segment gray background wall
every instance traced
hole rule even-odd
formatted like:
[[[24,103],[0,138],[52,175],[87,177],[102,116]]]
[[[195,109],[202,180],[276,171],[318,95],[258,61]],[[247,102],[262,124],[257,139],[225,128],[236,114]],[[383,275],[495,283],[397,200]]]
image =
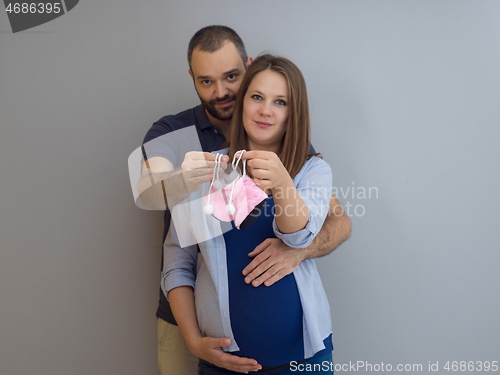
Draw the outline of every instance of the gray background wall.
[[[332,308],[336,364],[364,361],[374,364],[422,364],[426,374],[428,362],[500,360],[498,214],[500,208],[499,187],[500,2],[492,0],[260,1],[89,1],[82,0],[71,12],[51,22],[22,33],[12,35],[5,12],[0,12],[0,375],[156,374],[155,312],[160,269],[161,213],[138,210],[132,201],[126,158],[140,143],[149,126],[160,117],[198,104],[187,69],[185,51],[190,36],[203,25],[222,23],[235,28],[245,40],[249,54],[255,56],[266,49],[291,58],[302,70],[308,83],[313,120],[313,143],[333,167],[335,184],[343,204],[350,208],[353,225],[352,238],[332,255],[318,261]]]

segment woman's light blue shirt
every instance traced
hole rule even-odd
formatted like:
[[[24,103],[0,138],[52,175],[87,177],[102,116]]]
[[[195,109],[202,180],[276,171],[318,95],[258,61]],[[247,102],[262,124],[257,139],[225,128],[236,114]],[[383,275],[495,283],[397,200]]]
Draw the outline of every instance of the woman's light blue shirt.
[[[208,182],[200,190],[172,209],[173,222],[164,244],[164,262],[162,276],[162,288],[165,294],[176,287],[189,286],[194,288],[197,317],[202,334],[211,337],[226,337],[231,339],[231,344],[223,349],[230,352],[240,350],[231,330],[225,242],[222,233],[231,229],[230,223],[222,223],[210,215],[205,215],[203,209],[204,201],[203,197],[208,188]],[[309,211],[309,220],[305,228],[294,233],[285,234],[280,232],[274,218],[273,227],[275,235],[290,247],[303,248],[308,247],[321,228],[328,213],[331,194],[332,175],[330,166],[319,157],[310,157],[293,180],[298,191]],[[309,358],[319,351],[325,348],[323,340],[331,334],[331,322],[329,305],[314,259],[305,259],[294,272],[303,310],[303,330],[305,358]]]

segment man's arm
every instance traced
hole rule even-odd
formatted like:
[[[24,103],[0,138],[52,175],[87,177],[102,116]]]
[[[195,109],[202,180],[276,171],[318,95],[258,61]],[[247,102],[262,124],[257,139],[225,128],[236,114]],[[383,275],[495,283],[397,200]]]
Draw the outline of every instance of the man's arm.
[[[335,250],[338,246],[349,238],[351,233],[351,222],[349,218],[345,213],[343,208],[339,203],[334,195],[331,196],[329,211],[328,215],[320,231],[308,248],[304,249],[307,253],[304,259],[321,257],[329,254]]]
[[[193,289],[189,286],[180,286],[169,291],[168,296],[174,316],[189,349],[194,355],[216,365],[233,371],[247,373],[250,371],[256,371],[262,368],[255,359],[241,357],[224,352],[221,347],[229,346],[231,340],[228,338],[221,338],[203,337],[198,327],[198,323],[196,315]]]
[[[249,256],[254,258],[243,271],[246,284],[252,283],[253,286],[258,286],[262,284],[269,286],[273,284],[296,269],[303,260],[310,258],[318,258],[329,254],[350,237],[351,229],[351,222],[333,194],[330,201],[329,213],[320,231],[314,239],[310,246],[303,248],[293,248],[286,245],[280,239],[274,238],[265,240],[252,251]]]

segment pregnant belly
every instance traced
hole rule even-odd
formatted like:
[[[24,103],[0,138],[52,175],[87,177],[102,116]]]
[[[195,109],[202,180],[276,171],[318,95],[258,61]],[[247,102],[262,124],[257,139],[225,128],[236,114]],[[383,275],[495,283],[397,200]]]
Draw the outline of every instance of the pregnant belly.
[[[276,366],[288,363],[293,360],[303,359],[303,328],[302,324],[303,314],[295,277],[291,274],[269,287],[262,286],[254,287],[245,283],[241,271],[241,265],[236,265],[233,261],[229,271],[229,288],[231,324],[236,342],[241,350],[235,354],[246,357],[254,358],[265,366]]]

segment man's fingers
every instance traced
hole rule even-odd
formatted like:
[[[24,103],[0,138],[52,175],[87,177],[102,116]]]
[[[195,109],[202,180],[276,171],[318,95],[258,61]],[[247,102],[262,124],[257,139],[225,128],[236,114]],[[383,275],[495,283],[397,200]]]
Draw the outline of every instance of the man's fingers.
[[[269,257],[267,254],[261,252],[244,268],[243,273],[243,275],[246,276],[248,275],[252,277],[252,279],[260,275],[265,269],[258,270],[260,269],[257,268],[262,267],[262,263],[266,261]],[[257,273],[261,272],[257,275],[254,274]],[[264,248],[262,251],[265,250]]]
[[[243,269],[242,274],[245,276],[249,275],[253,271],[263,262],[270,256],[262,254],[272,243],[271,239],[267,239],[254,248],[254,250],[247,255],[250,257],[254,257],[254,259]],[[260,272],[259,275],[250,275],[249,283],[256,277],[260,275]]]
[[[273,283],[281,278],[279,275],[280,273],[280,268],[275,264],[274,264],[268,268],[267,269],[267,270],[257,277],[252,281],[252,286],[257,287],[262,284],[266,285],[264,286],[269,286]],[[275,278],[275,280],[270,281],[271,278]]]
[[[270,243],[269,239],[267,239],[262,242],[262,243],[257,246],[256,246],[254,250],[247,255],[250,257],[254,257],[264,251],[270,244]]]
[[[275,265],[274,264],[270,259],[271,258],[268,258],[259,263],[259,264],[256,268],[245,277],[245,281],[247,284],[252,283],[252,285],[257,286],[261,284],[259,283],[255,284],[257,278],[259,277],[266,272],[271,268]],[[257,260],[256,258],[255,260],[251,262],[253,262]]]
[[[293,272],[300,262],[297,263],[297,249],[291,249],[280,240],[276,238],[268,238],[260,244],[248,255],[254,258],[247,267],[243,270],[246,284],[251,284],[256,287],[262,284],[270,286],[284,277]]]
[[[270,270],[262,275],[256,280],[258,284],[257,286],[261,284],[263,284],[267,287],[271,286],[272,285],[276,282],[280,280],[285,276],[287,275],[281,268],[280,270],[272,275],[271,274]]]

